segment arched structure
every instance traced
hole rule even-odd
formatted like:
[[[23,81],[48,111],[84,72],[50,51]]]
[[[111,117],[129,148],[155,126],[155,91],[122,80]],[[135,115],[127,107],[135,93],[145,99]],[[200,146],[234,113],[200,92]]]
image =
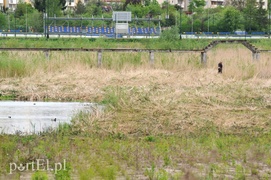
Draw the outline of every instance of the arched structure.
[[[216,40],[212,42],[207,46],[205,47],[201,53],[201,61],[203,64],[207,62],[207,52],[217,45],[217,44],[224,43],[238,43],[242,44],[249,49],[252,53],[252,58],[256,60],[258,60],[260,55],[258,54],[260,54],[260,50],[259,50],[254,46],[247,41],[245,40]]]

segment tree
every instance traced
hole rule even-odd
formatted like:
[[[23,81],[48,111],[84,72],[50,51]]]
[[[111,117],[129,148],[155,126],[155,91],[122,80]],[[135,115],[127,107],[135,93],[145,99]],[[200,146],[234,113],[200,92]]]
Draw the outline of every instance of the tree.
[[[189,4],[188,8],[190,12],[195,12],[197,8],[200,8],[205,6],[205,1],[203,0],[192,0]]]
[[[141,4],[141,0],[125,0],[124,4],[123,5],[123,10],[125,11],[128,4],[134,5],[138,5]]]
[[[63,7],[61,3],[61,0],[46,0],[46,4],[47,12],[49,17],[58,16],[62,15],[61,14],[61,12]]]
[[[129,4],[126,9],[128,10],[126,11],[131,11],[132,15],[136,16],[134,17],[142,18],[148,14],[149,10],[148,8],[144,7],[143,6],[138,4],[134,5],[133,4]]]
[[[267,17],[267,9],[266,11],[263,7],[263,0],[260,0],[259,3],[257,11],[256,21],[258,24],[258,29],[256,30],[261,31],[267,31],[268,18]]]
[[[28,25],[30,30],[34,32],[43,32],[43,15],[40,11],[39,13],[38,10],[34,10],[31,14],[28,15]]]
[[[241,11],[245,8],[246,0],[231,0],[230,4],[234,7],[240,11]]]
[[[79,14],[80,15],[85,13],[86,12],[86,8],[84,4],[83,4],[81,0],[79,0],[75,8],[75,14]]]
[[[40,12],[45,12],[45,11],[50,15],[48,16],[52,16],[56,15],[59,16],[61,13],[61,11],[66,9],[65,3],[66,5],[66,0],[34,0],[34,4],[33,2],[35,9],[36,9]]]
[[[162,20],[162,26],[170,27],[171,26],[175,25],[176,21],[176,10],[175,6],[171,5],[167,2],[164,2],[162,5],[162,13],[163,11],[162,16],[163,18],[168,16],[168,19],[166,18]]]
[[[170,29],[164,30],[161,34],[160,39],[171,42],[176,41],[178,41],[180,37],[178,28],[175,26],[171,27]]]
[[[90,1],[86,4],[85,8],[86,6],[86,13],[88,13],[90,15],[98,16],[102,15],[102,2],[94,0]]]
[[[148,12],[148,16],[151,17],[153,17],[161,14],[162,12],[161,8],[159,4],[156,0],[153,0],[148,6],[144,6],[147,7]]]
[[[0,12],[0,29],[3,30],[6,28],[7,22],[6,18],[4,14],[5,13]]]
[[[227,31],[232,32],[239,29],[243,29],[244,28],[242,20],[242,16],[241,12],[234,8],[235,7],[228,6],[230,7],[226,7],[221,13],[222,13],[222,17],[219,22],[218,25],[218,30],[221,31]]]
[[[66,5],[66,0],[59,0],[59,6],[63,12],[65,10],[67,6]]]
[[[34,0],[34,4],[33,2],[35,9],[36,9],[40,12],[45,12],[46,2],[46,0]]]
[[[31,4],[27,3],[25,3],[19,2],[17,5],[16,11],[15,9],[16,18],[18,18],[25,15],[26,13],[30,14],[32,13],[34,9],[32,8]]]
[[[257,25],[258,23],[256,17],[258,15],[257,13],[257,9],[258,9],[256,0],[247,0],[245,8],[243,10],[243,15],[245,19],[245,27],[246,31],[250,31],[248,32],[255,31],[257,29]]]

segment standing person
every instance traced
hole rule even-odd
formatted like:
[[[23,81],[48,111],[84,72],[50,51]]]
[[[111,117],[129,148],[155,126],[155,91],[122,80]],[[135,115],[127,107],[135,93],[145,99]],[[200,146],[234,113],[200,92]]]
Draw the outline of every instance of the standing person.
[[[220,63],[219,61],[218,66],[218,73],[222,73],[223,66],[221,61]]]

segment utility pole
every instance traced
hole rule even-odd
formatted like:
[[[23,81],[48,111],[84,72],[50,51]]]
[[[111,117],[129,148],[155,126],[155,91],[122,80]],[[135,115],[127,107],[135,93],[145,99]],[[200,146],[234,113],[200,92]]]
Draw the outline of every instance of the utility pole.
[[[26,6],[26,33],[28,33],[28,28],[27,25],[28,27],[27,20],[27,4]]]
[[[208,14],[208,34],[209,32],[209,12],[210,6],[209,5],[209,1],[207,1]]]
[[[268,2],[268,37],[270,40],[270,0]]]
[[[16,36],[16,10],[14,13],[15,26],[14,28],[15,32],[15,38]]]
[[[180,3],[180,39],[182,39],[182,5]]]
[[[46,30],[47,28],[46,32],[47,32],[46,38],[49,39],[49,28],[48,24],[49,20],[49,7],[50,3],[49,5],[49,0],[46,0],[47,4],[46,2],[46,8],[47,6],[46,10],[47,14],[46,12],[47,17],[46,15],[47,22],[46,23]]]
[[[169,0],[167,0],[167,10],[166,19],[169,19]]]

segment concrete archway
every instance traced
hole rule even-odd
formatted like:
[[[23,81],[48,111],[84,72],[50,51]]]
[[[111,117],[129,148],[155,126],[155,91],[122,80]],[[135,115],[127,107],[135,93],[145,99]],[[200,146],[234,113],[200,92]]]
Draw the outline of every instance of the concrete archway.
[[[207,64],[207,52],[210,50],[218,44],[223,43],[221,44],[226,43],[237,43],[242,44],[249,49],[252,53],[252,57],[254,60],[258,60],[260,57],[260,51],[254,46],[245,40],[216,40],[212,42],[202,50],[201,55],[201,63],[205,64],[206,62]]]

